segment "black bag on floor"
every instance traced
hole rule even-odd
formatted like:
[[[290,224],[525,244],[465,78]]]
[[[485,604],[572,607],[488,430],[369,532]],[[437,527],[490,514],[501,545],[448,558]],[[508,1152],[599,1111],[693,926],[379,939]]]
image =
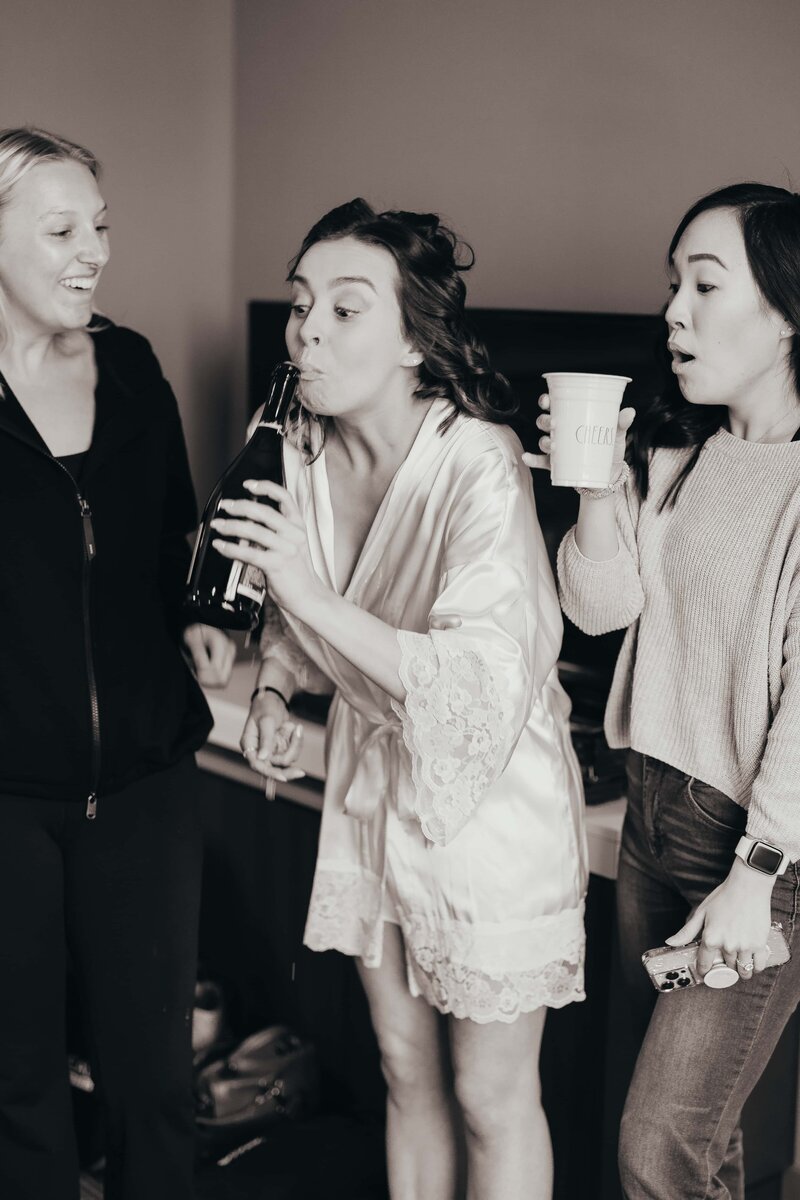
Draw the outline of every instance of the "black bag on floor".
[[[251,1035],[224,1057],[214,1060],[200,1070],[195,1080],[195,1118],[201,1143],[216,1145],[244,1141],[278,1119],[312,1115],[319,1105],[319,1071],[313,1045],[282,1025],[275,1025]]]

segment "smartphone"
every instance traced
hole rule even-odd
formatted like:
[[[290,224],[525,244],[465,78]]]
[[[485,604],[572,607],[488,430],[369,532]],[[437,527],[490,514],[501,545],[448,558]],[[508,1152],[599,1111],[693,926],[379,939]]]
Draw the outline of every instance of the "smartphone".
[[[657,992],[677,991],[702,983],[704,977],[697,972],[696,964],[699,940],[682,947],[663,946],[646,951],[642,956],[642,962]],[[771,925],[767,943],[770,952],[768,968],[783,965],[791,956],[781,924],[776,922]]]

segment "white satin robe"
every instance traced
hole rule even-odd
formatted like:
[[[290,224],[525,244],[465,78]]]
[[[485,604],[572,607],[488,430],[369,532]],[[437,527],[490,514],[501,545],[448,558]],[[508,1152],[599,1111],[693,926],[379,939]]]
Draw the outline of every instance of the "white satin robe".
[[[568,732],[569,703],[555,672],[563,628],[556,592],[536,514],[529,470],[520,462],[521,446],[511,430],[460,415],[443,435],[437,430],[450,405],[436,399],[381,505],[344,596],[398,630],[406,703],[398,704],[290,614],[273,612],[262,638],[262,652],[291,666],[301,688],[335,692],[327,727],[325,794],[316,871],[305,934],[308,947],[360,956],[368,967],[381,963],[383,920],[399,922],[405,939],[408,986],[440,1011],[480,1022],[513,1020],[522,1012],[583,999],[583,900],[587,877],[580,774]],[[333,517],[323,452],[310,466],[287,441],[284,454],[286,483],[305,518],[314,569],[335,589]]]

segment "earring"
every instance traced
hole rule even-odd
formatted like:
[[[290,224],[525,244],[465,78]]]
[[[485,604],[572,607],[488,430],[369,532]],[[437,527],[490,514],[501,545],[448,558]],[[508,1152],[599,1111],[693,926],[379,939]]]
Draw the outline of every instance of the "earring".
[[[779,330],[781,331],[779,336],[783,337],[787,337],[794,336],[795,331],[790,327]]]
[[[407,361],[409,366],[419,366],[422,364],[424,356],[420,353],[416,353],[409,355]]]

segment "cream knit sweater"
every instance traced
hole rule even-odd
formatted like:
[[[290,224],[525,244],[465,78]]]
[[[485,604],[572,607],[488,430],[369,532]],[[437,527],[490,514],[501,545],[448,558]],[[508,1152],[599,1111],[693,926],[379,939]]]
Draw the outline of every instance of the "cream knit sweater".
[[[651,458],[649,497],[641,504],[632,481],[617,498],[616,510],[620,547],[615,558],[597,563],[581,555],[571,529],[559,547],[558,570],[563,610],[585,633],[596,634],[627,627],[614,675],[604,723],[610,746],[630,746],[717,788],[748,810],[747,832],[781,848],[800,860],[800,442],[773,444],[749,443],[723,430],[708,440],[674,507],[658,513],[658,503],[690,453],[686,450],[658,449]]]

